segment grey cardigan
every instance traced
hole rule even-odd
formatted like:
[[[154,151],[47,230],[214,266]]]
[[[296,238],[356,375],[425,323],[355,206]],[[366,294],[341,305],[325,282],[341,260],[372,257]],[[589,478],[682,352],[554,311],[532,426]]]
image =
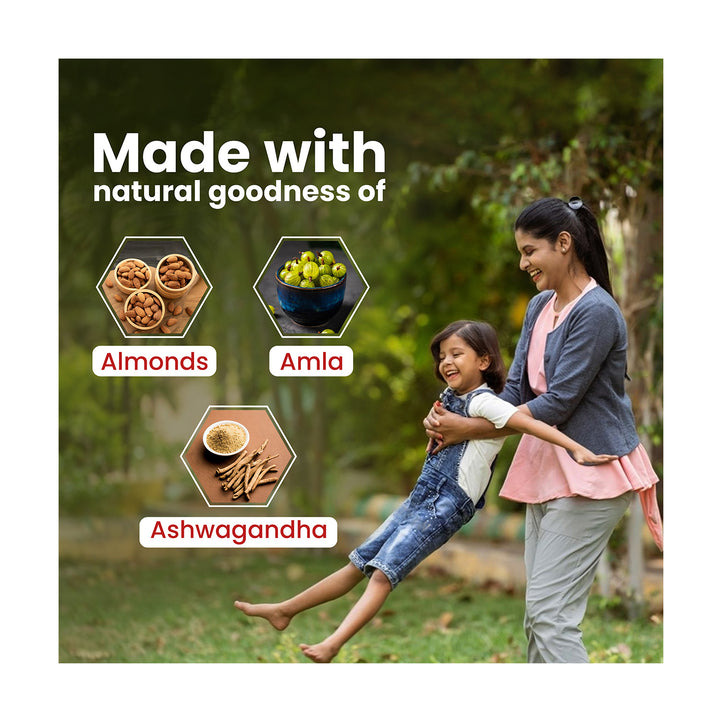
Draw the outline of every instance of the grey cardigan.
[[[537,397],[530,388],[527,371],[527,357],[532,330],[540,312],[552,295],[552,291],[544,291],[532,298],[528,305],[521,333],[505,387],[500,396],[514,405],[526,404],[534,417],[558,428],[595,453],[626,455],[639,444],[630,398],[625,391],[627,340],[626,323],[616,302],[605,290],[597,286],[581,297],[562,323],[548,334],[543,366],[547,381],[547,391]]]

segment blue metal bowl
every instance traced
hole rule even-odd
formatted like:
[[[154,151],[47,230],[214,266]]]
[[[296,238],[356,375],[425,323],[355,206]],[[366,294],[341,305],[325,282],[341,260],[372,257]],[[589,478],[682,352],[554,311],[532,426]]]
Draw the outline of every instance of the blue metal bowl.
[[[284,266],[278,269],[275,276],[279,303],[282,309],[292,320],[301,325],[311,327],[322,325],[338,312],[344,300],[347,274],[333,285],[325,287],[304,288],[287,284],[278,275]]]

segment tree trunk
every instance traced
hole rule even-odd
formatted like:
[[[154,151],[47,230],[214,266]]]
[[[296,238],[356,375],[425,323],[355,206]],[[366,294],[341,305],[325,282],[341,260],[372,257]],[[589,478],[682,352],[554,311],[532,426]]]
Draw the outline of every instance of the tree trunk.
[[[616,288],[619,301],[628,325],[628,374],[631,379],[628,389],[633,404],[641,442],[656,465],[663,447],[652,444],[652,428],[658,425],[662,418],[662,368],[656,367],[662,352],[661,322],[660,317],[662,303],[661,284],[657,280],[663,275],[660,261],[662,250],[662,198],[648,189],[641,189],[635,197],[630,197],[620,216],[623,245],[623,265],[621,269],[621,281]],[[628,595],[631,612],[635,613],[642,602],[644,561],[642,535],[644,523],[639,501],[635,498],[631,506],[627,532],[629,582]]]

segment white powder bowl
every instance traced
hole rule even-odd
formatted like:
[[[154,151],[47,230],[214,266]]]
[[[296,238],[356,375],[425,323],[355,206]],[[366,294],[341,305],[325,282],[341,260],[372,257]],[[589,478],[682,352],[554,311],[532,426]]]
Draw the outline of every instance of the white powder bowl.
[[[247,445],[249,441],[249,433],[246,427],[238,422],[230,420],[221,420],[210,425],[203,433],[203,445],[209,454],[218,458],[230,458],[241,452]]]

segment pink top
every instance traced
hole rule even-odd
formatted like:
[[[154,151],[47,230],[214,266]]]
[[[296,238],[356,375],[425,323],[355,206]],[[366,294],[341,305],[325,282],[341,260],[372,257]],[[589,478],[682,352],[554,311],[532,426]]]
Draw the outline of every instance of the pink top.
[[[639,445],[627,455],[605,464],[588,466],[577,464],[565,449],[525,433],[521,439],[500,493],[501,497],[524,503],[541,503],[560,497],[581,496],[593,499],[613,498],[632,490],[639,493],[648,526],[658,547],[662,548],[662,525],[656,498],[655,486],[658,480],[644,446]],[[541,312],[534,327],[528,351],[528,377],[532,390],[539,395],[547,390],[543,359],[547,335],[565,319],[578,299],[597,284],[593,279],[578,297],[557,313],[553,309],[555,298],[554,294]]]

